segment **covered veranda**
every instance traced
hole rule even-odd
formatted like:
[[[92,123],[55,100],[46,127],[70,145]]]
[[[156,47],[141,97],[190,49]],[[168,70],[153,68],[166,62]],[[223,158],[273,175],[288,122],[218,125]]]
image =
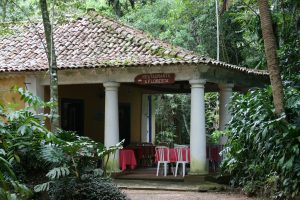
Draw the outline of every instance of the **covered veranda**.
[[[205,57],[179,47],[173,46],[162,41],[154,39],[145,33],[105,17],[99,16],[89,16],[68,22],[62,25],[57,25],[54,34],[55,46],[57,54],[60,113],[63,119],[66,109],[70,108],[70,113],[75,109],[87,108],[78,117],[77,122],[84,122],[83,134],[104,142],[105,146],[109,147],[118,143],[123,130],[119,123],[120,103],[130,104],[131,117],[130,142],[150,142],[152,136],[146,115],[148,110],[146,94],[169,93],[191,93],[190,140],[190,175],[196,175],[207,174],[205,119],[204,93],[210,91],[216,91],[220,93],[220,129],[222,130],[230,118],[230,114],[227,106],[233,91],[245,91],[252,87],[262,87],[270,82],[267,72],[231,65]],[[24,83],[31,92],[45,100],[49,99],[49,79],[47,58],[41,42],[38,38],[37,31],[29,27],[29,29],[16,37],[5,38],[0,44],[3,48],[0,52],[0,62],[1,76],[24,79]],[[144,84],[136,83],[136,78],[144,75],[151,76],[159,73],[163,76],[168,75],[173,76],[173,81],[158,80]],[[119,160],[112,158],[109,162],[110,171],[119,172]],[[74,98],[78,100],[86,99],[86,101],[72,101]],[[60,124],[64,128],[64,119]],[[77,105],[72,108],[68,105]],[[40,33],[44,32],[39,29]]]
[[[268,79],[264,76],[246,73],[238,70],[231,70],[225,69],[212,65],[165,65],[160,66],[146,67],[142,66],[125,69],[106,69],[108,70],[99,69],[63,70],[59,71],[59,84],[63,91],[72,91],[72,87],[76,85],[81,85],[87,87],[92,84],[94,89],[89,92],[101,95],[103,99],[99,99],[98,103],[104,107],[104,120],[99,119],[99,123],[103,123],[104,129],[103,140],[106,147],[112,146],[119,142],[121,138],[120,134],[123,130],[119,126],[119,107],[120,103],[128,102],[131,106],[131,112],[137,112],[139,116],[134,119],[130,119],[135,121],[132,123],[139,123],[138,130],[132,130],[136,127],[131,127],[131,132],[135,131],[140,133],[139,137],[131,137],[129,143],[145,143],[153,141],[153,129],[149,128],[149,106],[154,106],[149,103],[147,96],[155,94],[170,93],[191,93],[190,138],[190,168],[189,175],[199,175],[208,173],[207,147],[205,127],[205,123],[204,92],[219,92],[220,98],[220,130],[224,130],[225,124],[230,120],[230,114],[227,106],[233,91],[245,91],[249,88],[254,86],[259,87],[267,83]],[[166,84],[138,84],[135,80],[137,76],[148,74],[157,74],[158,71],[161,74],[174,74],[174,82]],[[48,79],[37,74],[33,75],[28,75],[26,80],[32,92],[41,96],[47,96],[43,92],[49,93],[46,88],[48,84]],[[109,165],[111,172],[120,172],[119,159],[111,159]],[[129,100],[124,100],[126,95],[133,96],[137,96],[137,101],[141,101],[139,105],[135,105]],[[81,92],[74,91],[75,97]],[[61,100],[66,92],[61,92]],[[121,94],[123,100],[119,100],[119,94]]]

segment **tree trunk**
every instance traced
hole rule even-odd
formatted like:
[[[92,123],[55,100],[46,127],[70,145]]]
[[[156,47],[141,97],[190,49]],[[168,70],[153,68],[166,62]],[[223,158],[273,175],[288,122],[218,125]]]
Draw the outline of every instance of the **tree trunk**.
[[[59,126],[58,104],[58,85],[57,68],[56,57],[54,45],[53,35],[52,28],[53,28],[50,22],[49,14],[47,6],[47,0],[40,0],[40,5],[42,14],[44,29],[46,39],[47,49],[47,55],[49,67],[50,79],[50,100],[55,103],[55,106],[51,107],[50,113],[51,115],[51,131],[56,131]]]
[[[269,8],[268,1],[269,0],[258,0],[259,9],[261,22],[261,27],[263,36],[265,52],[270,79],[272,88],[273,100],[275,108],[275,111],[277,115],[284,113],[283,87],[280,74],[280,69],[278,64],[278,60],[276,50],[276,41],[272,26],[271,15]]]

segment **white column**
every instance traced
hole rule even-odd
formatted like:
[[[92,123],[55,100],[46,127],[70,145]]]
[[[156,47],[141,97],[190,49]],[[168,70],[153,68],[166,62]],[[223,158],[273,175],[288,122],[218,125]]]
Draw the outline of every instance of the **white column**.
[[[141,122],[141,142],[148,142],[148,114],[149,116],[148,112],[149,108],[148,107],[148,96],[147,94],[143,94],[142,97],[142,105]]]
[[[152,139],[151,137],[152,141],[153,145],[155,142],[155,137],[156,131],[155,127],[156,119],[156,100],[154,100],[154,96],[152,96],[152,103],[151,101],[152,107],[152,113],[151,117],[152,121],[152,130],[151,128],[152,132]]]
[[[118,94],[118,88],[120,84],[116,82],[107,82],[102,85],[105,87],[105,122],[104,139],[104,143],[107,148],[116,145],[119,141],[119,127]],[[119,156],[118,151],[115,155],[111,155],[109,160],[107,164],[107,171],[114,172],[119,172]]]
[[[40,80],[36,77],[32,75],[28,75],[27,77],[26,75],[25,81],[26,89],[34,95],[39,97],[40,99],[44,101],[44,87],[45,86],[41,85]],[[37,110],[38,113],[42,113],[44,111],[41,107],[39,110]]]
[[[229,107],[230,99],[232,95],[232,89],[234,85],[232,84],[219,84],[220,91],[219,94],[219,130],[223,131],[225,128],[226,124],[230,121],[231,117],[231,112],[230,114]],[[227,142],[227,138],[226,136],[222,136],[220,139],[220,144],[223,145]]]
[[[205,120],[205,113],[204,90],[205,80],[190,80],[191,88],[191,113],[190,144],[190,157],[191,155],[190,174],[193,175],[207,174],[206,151],[206,143]]]

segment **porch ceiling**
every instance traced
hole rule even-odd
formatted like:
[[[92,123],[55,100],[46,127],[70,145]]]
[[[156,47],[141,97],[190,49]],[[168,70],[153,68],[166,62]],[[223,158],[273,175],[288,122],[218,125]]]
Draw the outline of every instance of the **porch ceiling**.
[[[133,83],[121,83],[121,87],[122,86],[133,88],[138,88],[142,89],[148,93],[146,94],[187,94],[191,93],[191,86],[189,82],[190,81],[177,81],[173,84],[163,85],[140,85]],[[210,82],[205,83],[205,92],[216,92],[220,91],[218,84]],[[235,91],[241,92],[245,92],[250,88],[246,87],[238,86],[235,86],[232,88],[234,92]],[[104,90],[101,85],[96,87],[102,88],[102,92],[100,96],[103,97],[105,96]],[[99,85],[97,84],[74,84],[77,85]]]
[[[172,93],[176,94],[182,93],[189,94],[191,91],[191,86],[189,82],[187,81],[177,81],[173,84],[165,85],[139,85],[132,83],[123,83],[122,85],[130,86],[131,87],[141,88],[149,91],[149,94],[172,94]],[[207,82],[205,85],[205,92],[216,92],[220,91],[218,84],[210,82]],[[234,86],[233,90],[236,91],[243,92],[245,92],[250,88],[246,87],[238,86]]]

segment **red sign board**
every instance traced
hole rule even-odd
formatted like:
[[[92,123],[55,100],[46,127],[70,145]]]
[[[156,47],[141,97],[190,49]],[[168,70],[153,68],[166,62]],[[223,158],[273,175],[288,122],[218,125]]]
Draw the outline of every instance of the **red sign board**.
[[[173,73],[154,73],[150,74],[141,74],[135,77],[135,83],[143,85],[152,84],[171,84],[175,82],[175,74]]]

